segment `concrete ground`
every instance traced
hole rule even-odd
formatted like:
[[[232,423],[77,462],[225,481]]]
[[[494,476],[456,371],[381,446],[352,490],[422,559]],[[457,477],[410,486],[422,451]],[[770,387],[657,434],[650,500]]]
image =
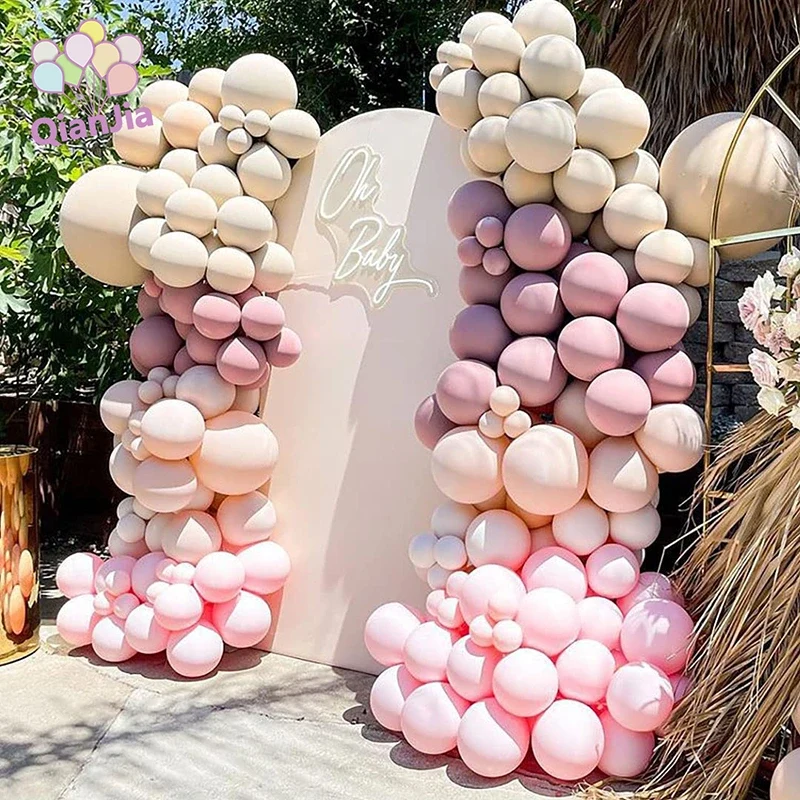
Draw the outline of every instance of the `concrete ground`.
[[[70,651],[50,624],[42,628],[42,649],[27,658],[0,668],[0,800],[306,800],[407,800],[432,797],[439,799],[476,797],[480,788],[493,800],[510,798],[571,797],[568,789],[548,785],[525,769],[497,781],[475,777],[454,754],[437,757],[419,755],[399,737],[380,728],[367,709],[372,676],[250,650],[227,652],[218,670],[203,680],[178,679],[165,666],[164,656],[140,657],[117,666],[102,663],[86,648]]]

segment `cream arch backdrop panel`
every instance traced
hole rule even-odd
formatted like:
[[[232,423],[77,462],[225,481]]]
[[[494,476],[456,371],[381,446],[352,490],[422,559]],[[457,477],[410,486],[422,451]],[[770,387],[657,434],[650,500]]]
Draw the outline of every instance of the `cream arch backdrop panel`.
[[[455,360],[447,344],[450,322],[463,305],[457,290],[459,266],[444,217],[451,192],[471,177],[458,157],[462,134],[428,111],[393,109],[367,113],[341,124],[323,136],[315,155],[296,165],[291,188],[275,207],[281,242],[292,251],[298,267],[292,285],[281,293],[281,302],[305,346],[301,360],[290,370],[273,371],[263,413],[281,443],[281,456],[269,494],[280,510],[279,528],[273,538],[289,550],[293,566],[290,580],[273,602],[277,623],[264,645],[282,654],[377,673],[378,667],[363,646],[363,625],[374,607],[393,599],[423,607],[427,589],[406,558],[409,538],[428,527],[430,514],[442,499],[429,476],[429,455],[414,437],[413,413],[445,366]]]

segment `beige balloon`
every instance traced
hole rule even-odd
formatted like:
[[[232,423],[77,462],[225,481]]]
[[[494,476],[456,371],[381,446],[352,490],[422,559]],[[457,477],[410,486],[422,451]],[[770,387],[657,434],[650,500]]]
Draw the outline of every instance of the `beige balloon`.
[[[130,254],[137,263],[146,269],[151,270],[152,266],[150,251],[155,241],[170,230],[164,218],[155,216],[140,221],[131,229],[128,239],[128,246]]]
[[[139,105],[148,107],[156,118],[162,119],[168,107],[173,104],[187,100],[189,91],[187,86],[175,80],[158,80],[149,84],[143,91],[139,100]]]
[[[462,27],[459,36],[459,41],[471,47],[477,35],[486,27],[493,25],[501,25],[510,26],[511,22],[503,15],[496,12],[483,11],[469,17]]]
[[[636,442],[644,453],[661,472],[683,472],[693,467],[701,459],[705,444],[705,430],[703,420],[696,411],[687,405],[680,403],[667,403],[653,407],[649,413],[646,422],[634,435]]]
[[[267,112],[261,109],[253,109],[245,115],[243,124],[246,131],[253,137],[263,137],[269,130],[271,122],[271,118]]]
[[[578,212],[568,207],[557,198],[552,203],[553,207],[557,210],[566,218],[571,230],[573,237],[580,236],[586,233],[595,217],[594,213],[584,213]]]
[[[467,137],[469,154],[472,161],[478,168],[492,174],[502,173],[509,165],[512,159],[505,142],[505,132],[508,121],[507,117],[497,116],[482,118],[470,129]]]
[[[689,274],[685,279],[685,283],[692,287],[702,287],[708,285],[710,278],[710,272],[711,254],[708,242],[694,237],[687,237],[693,249],[693,259],[692,268]],[[720,261],[718,252],[715,250],[713,254],[713,262],[715,275],[719,272]]]
[[[496,176],[492,173],[486,172],[478,167],[472,159],[469,153],[469,139],[467,134],[461,140],[459,146],[459,151],[462,162],[467,169],[475,176],[481,178],[491,180]]]
[[[193,175],[204,165],[204,161],[196,151],[185,148],[172,149],[164,155],[159,164],[159,168],[169,170],[176,173],[181,176],[188,185]]]
[[[555,194],[564,205],[578,213],[589,214],[602,208],[615,189],[615,175],[613,167],[608,159],[598,152],[588,149],[579,149],[574,151],[568,162],[553,174],[553,183]]]
[[[137,202],[142,211],[149,216],[163,216],[166,200],[176,191],[187,188],[187,183],[181,176],[174,172],[160,168],[149,171],[142,176],[138,183],[136,191]]]
[[[619,247],[635,250],[646,235],[666,227],[668,217],[666,204],[660,195],[654,190],[642,184],[628,184],[615,190],[609,199],[603,211],[603,225],[608,235]]]
[[[163,118],[164,135],[172,146],[193,149],[197,149],[198,139],[203,129],[214,122],[212,115],[205,107],[193,101],[186,100],[173,104],[167,108]]]
[[[692,286],[682,283],[675,287],[686,301],[690,316],[689,325],[690,327],[696,323],[702,311],[703,305],[703,299],[698,290]]]
[[[796,175],[800,162],[797,151],[786,136],[770,122],[755,116],[748,120],[737,143],[724,183],[717,234],[718,238],[781,228],[791,224],[793,190],[790,175]],[[684,234],[709,241],[711,233],[711,221],[714,198],[723,161],[742,118],[738,111],[710,116],[695,122],[678,135],[669,147],[662,161],[660,189],[669,209],[671,225]],[[779,239],[774,239],[720,248],[721,259],[742,258],[768,250]]]
[[[285,288],[292,280],[295,270],[295,263],[292,255],[285,247],[273,241],[268,243],[251,254],[255,269],[255,275],[253,279],[253,284],[255,288],[264,293],[276,293]]]
[[[462,42],[444,41],[437,49],[436,57],[438,63],[444,63],[452,69],[458,69],[469,68],[473,66],[472,50],[470,46]]]
[[[191,234],[181,231],[171,231],[158,238],[151,247],[150,254],[153,274],[166,285],[177,288],[184,288],[198,283],[204,276],[208,259],[208,253],[202,241]]]
[[[530,101],[531,96],[523,81],[515,74],[508,72],[499,72],[487,78],[480,87],[478,94],[478,104],[480,112],[484,117],[495,116],[501,116],[508,117],[518,106]]]
[[[577,141],[580,146],[598,150],[611,159],[620,159],[634,152],[645,141],[650,129],[650,114],[645,102],[637,93],[625,88],[610,88],[597,91],[586,99],[579,110],[576,121]]]
[[[513,73],[518,70],[522,54],[525,49],[525,43],[521,35],[508,24],[503,25],[498,24],[485,26],[475,38],[472,45],[472,57],[475,67],[486,77],[503,72],[509,72]]]
[[[148,274],[132,256],[128,247],[128,237],[133,227],[144,217],[136,202],[136,188],[142,175],[141,171],[120,165],[105,165],[83,174],[67,191],[59,211],[59,231],[65,248],[71,260],[84,272],[98,281],[113,286],[134,286],[142,283]]]
[[[669,284],[674,286],[684,281],[691,272],[694,261],[694,250],[688,238],[679,232],[671,229],[663,229],[649,234],[642,239],[635,251],[635,263],[636,269],[642,280]]]
[[[624,84],[615,74],[608,70],[601,68],[591,67],[586,69],[580,85],[577,91],[569,100],[570,104],[576,113],[577,113],[587,98],[598,91],[609,88],[624,88]]]
[[[276,235],[276,226],[273,216],[263,203],[253,197],[234,197],[221,204],[217,217],[216,226],[219,237],[225,245],[237,247],[247,252],[258,250]]]
[[[231,168],[235,167],[239,157],[230,150],[227,144],[228,133],[220,122],[215,122],[203,129],[198,138],[197,149],[202,160],[206,165],[219,164]]]
[[[612,257],[622,266],[625,271],[628,278],[628,282],[629,289],[643,281],[636,269],[635,262],[635,251],[624,249],[618,249],[611,253]]]
[[[531,0],[519,8],[513,19],[513,27],[520,33],[527,44],[542,36],[553,34],[561,35],[574,42],[577,37],[576,23],[571,13],[563,4],[549,0]]]
[[[222,107],[219,113],[218,118],[220,125],[227,131],[231,131],[243,126],[246,116],[245,112],[236,105],[230,104]]]
[[[318,123],[309,113],[296,109],[283,111],[272,117],[269,130],[266,136],[267,142],[288,158],[295,159],[303,158],[314,152],[320,139],[321,133]]]
[[[503,176],[502,182],[507,197],[511,203],[518,207],[524,205],[532,203],[550,203],[554,198],[553,177],[551,173],[538,173],[529,171],[515,161],[508,168]]]
[[[246,112],[256,108],[262,109],[272,116],[285,109],[296,107],[298,96],[297,85],[293,75],[286,65],[273,56],[255,53],[240,57],[229,66],[223,79],[221,92],[223,105],[234,104]]]
[[[567,113],[568,116],[570,117],[574,124],[576,117],[576,113],[568,101],[555,97],[542,97],[538,99],[542,102],[549,103],[554,105]]]
[[[242,185],[246,193],[263,201],[268,202],[277,199],[283,195],[289,187],[291,179],[291,168],[286,158],[280,153],[265,143],[257,143],[246,153],[239,158],[236,170]]]
[[[228,133],[226,140],[226,145],[229,150],[238,157],[249,150],[253,143],[253,138],[251,134],[243,128],[236,128]]]
[[[544,173],[553,172],[565,164],[571,156],[575,146],[575,129],[572,119],[563,110],[552,104],[539,101],[532,101],[521,106],[510,116],[506,131],[506,144],[513,159],[524,168],[534,172]]]
[[[161,120],[154,117],[152,125],[144,128],[135,127],[130,129],[125,126],[112,135],[112,145],[116,153],[126,162],[134,166],[145,167],[152,167],[157,165],[169,149],[169,143],[165,137]]]
[[[201,240],[205,246],[209,255],[215,250],[225,245],[224,244],[215,232],[203,236]]]
[[[660,167],[656,158],[646,151],[638,148],[633,153],[612,162],[615,171],[617,187],[631,183],[640,183],[658,191]]]
[[[443,78],[439,84],[436,94],[436,106],[438,112],[445,122],[454,127],[467,130],[482,117],[478,104],[478,93],[485,78],[475,69],[454,70]]]
[[[192,234],[197,237],[202,237],[209,233],[213,230],[217,211],[217,207],[213,199],[203,190],[191,187],[174,192],[166,202],[164,215],[170,228],[174,231],[182,231]]]
[[[243,196],[243,188],[236,173],[231,169],[220,164],[204,166],[193,176],[190,186],[204,192],[211,197],[218,209],[230,198]]]
[[[217,291],[229,294],[237,294],[244,291],[251,286],[255,275],[255,266],[253,261],[247,253],[236,247],[225,246],[217,249],[209,255],[206,274],[206,279],[211,287]]]
[[[585,61],[582,52],[574,42],[560,35],[550,34],[538,37],[528,44],[521,58],[519,70],[520,76],[535,97],[554,97],[568,100],[577,92],[585,72]]]
[[[606,230],[603,221],[604,212],[598,212],[594,217],[587,230],[589,243],[598,251],[610,254],[617,250],[619,246],[616,241],[611,238]]]
[[[429,83],[434,90],[437,90],[442,80],[446,75],[450,74],[453,70],[447,63],[438,63],[429,71]]]
[[[216,118],[222,106],[221,95],[222,82],[226,71],[218,68],[206,68],[200,70],[191,78],[188,88],[188,99],[201,104]]]

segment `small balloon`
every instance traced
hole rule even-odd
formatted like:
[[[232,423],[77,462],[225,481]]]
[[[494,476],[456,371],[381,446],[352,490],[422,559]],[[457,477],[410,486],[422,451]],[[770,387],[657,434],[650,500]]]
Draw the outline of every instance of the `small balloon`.
[[[32,48],[31,54],[33,62],[38,64],[55,60],[59,52],[57,45],[52,41],[48,39],[43,39],[36,43]]]
[[[102,78],[106,76],[112,66],[121,61],[121,55],[118,49],[113,43],[107,42],[101,42],[95,49],[91,62],[92,67],[97,74]]]
[[[90,19],[88,20],[84,20],[78,27],[77,31],[88,36],[89,36],[94,44],[98,44],[104,40],[106,36],[106,30],[103,24],[98,19]]]
[[[115,39],[114,42],[121,55],[121,60],[127,64],[134,65],[138,63],[142,57],[143,51],[142,43],[137,36],[130,34],[123,34]]]
[[[65,79],[62,70],[57,64],[50,62],[45,62],[39,64],[34,68],[32,78],[34,84],[38,90],[47,93],[54,93],[58,94],[63,92]]]
[[[133,90],[137,85],[139,81],[139,75],[136,69],[132,66],[124,62],[120,62],[113,65],[109,70],[106,76],[107,87],[109,96],[113,97],[127,94]]]
[[[64,76],[64,82],[71,86],[79,86],[83,78],[84,68],[79,65],[70,59],[66,54],[63,53],[57,58],[55,63],[59,66]]]
[[[85,33],[74,33],[66,38],[64,42],[64,51],[69,58],[76,64],[83,68],[87,66],[91,60],[95,49],[95,44],[91,37]]]

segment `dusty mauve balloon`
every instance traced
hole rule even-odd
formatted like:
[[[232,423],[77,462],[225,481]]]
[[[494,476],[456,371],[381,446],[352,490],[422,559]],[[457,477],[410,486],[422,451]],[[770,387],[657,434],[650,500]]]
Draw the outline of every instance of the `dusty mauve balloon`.
[[[165,315],[155,315],[147,318],[138,323],[131,334],[130,343],[131,358],[139,372],[145,376],[152,368],[160,366],[170,366],[183,343],[175,328],[171,318]]]
[[[609,436],[625,436],[638,430],[645,422],[652,403],[649,390],[643,379],[634,372],[624,369],[614,369],[601,374],[592,381],[587,390],[585,400],[586,415],[592,424],[599,430]]]
[[[222,343],[218,340],[211,339],[201,334],[196,328],[192,327],[187,333],[185,339],[186,342],[185,347],[190,358],[198,365],[212,365],[216,364],[217,355]],[[185,370],[178,374],[184,374]]]
[[[453,422],[460,425],[476,425],[480,417],[489,407],[489,397],[497,385],[497,378],[492,368],[478,361],[459,361],[450,365],[442,372],[437,381],[435,393],[437,403],[442,412]]]
[[[221,376],[226,380],[235,385],[248,385],[253,383],[263,376],[267,368],[267,358],[263,347],[257,342],[246,337],[234,337],[221,346],[217,354],[216,365]]]
[[[505,287],[514,276],[514,271],[510,269],[501,275],[491,275],[484,269],[478,269],[467,267],[462,267],[459,277],[459,293],[466,304],[480,304],[499,305],[501,296]]]
[[[670,349],[644,355],[634,362],[632,369],[644,379],[650,391],[653,403],[679,403],[685,401],[693,391],[696,381],[696,370],[691,360],[683,350]]]
[[[258,296],[250,299],[242,305],[242,327],[246,335],[258,341],[266,341],[272,339],[280,333],[285,321],[285,316],[282,306],[275,299],[265,296]]]
[[[549,276],[536,273],[525,273],[514,278],[507,284],[501,296],[500,303],[501,312],[506,323],[515,333],[522,335],[548,335],[560,326],[564,317],[564,307],[559,295],[558,283]]]
[[[543,406],[553,401],[560,394],[567,382],[567,374],[558,358],[554,343],[545,337],[533,336],[518,339],[505,348],[498,361],[498,375],[502,384],[512,386],[518,393],[523,405],[531,407]]]
[[[443,435],[457,425],[447,418],[438,406],[435,395],[432,394],[421,403],[415,412],[414,425],[417,438],[427,449],[432,450]]]
[[[624,340],[632,348],[645,352],[652,352],[670,348],[679,342],[689,326],[689,309],[680,292],[672,286],[658,283],[644,283],[630,289],[620,302],[616,320],[617,325]]]
[[[449,200],[447,211],[447,223],[450,230],[456,238],[460,240],[473,235],[479,221],[486,217],[494,217],[505,223],[514,209],[506,197],[501,186],[487,180],[476,180],[464,184],[457,189]]]
[[[472,305],[462,310],[456,317],[451,327],[449,336],[451,349],[459,359],[475,359],[488,363],[495,363],[505,348],[510,344],[514,337],[504,321],[500,313],[493,305]]]
[[[225,339],[234,334],[239,327],[241,316],[241,309],[236,300],[228,295],[220,293],[211,293],[198,298],[193,307],[191,320],[199,332],[209,338],[217,340]]]
[[[161,310],[178,322],[190,325],[193,321],[193,309],[197,300],[211,290],[207,284],[201,282],[188,287],[180,288],[165,286],[159,296],[158,301]]]
[[[475,267],[480,266],[486,249],[475,236],[467,236],[459,241],[456,250],[458,259],[462,265],[469,267]]]
[[[562,329],[557,342],[557,349],[559,361],[570,374],[583,381],[590,381],[603,372],[621,366],[624,355],[624,345],[617,329],[611,322],[600,317],[589,316],[576,319],[570,322]]]
[[[628,281],[625,271],[617,261],[610,256],[600,252],[591,252],[578,255],[567,264],[560,277],[559,288],[564,305],[571,314],[576,317],[589,315],[612,318],[620,301],[628,290]]]
[[[507,220],[504,233],[504,242],[505,248],[513,262],[524,269],[532,271],[543,271],[553,268],[564,259],[572,242],[572,233],[565,218],[551,206],[542,204],[531,204],[517,209]]]
[[[298,360],[302,352],[302,343],[297,333],[285,325],[278,335],[269,340],[264,347],[270,366],[277,368],[283,368],[291,366]]]
[[[658,486],[658,475],[655,468],[638,447],[631,436],[625,437],[609,437],[598,444],[589,456],[589,464],[588,493],[592,500],[603,509],[613,512],[629,512],[638,510],[650,501]]]

